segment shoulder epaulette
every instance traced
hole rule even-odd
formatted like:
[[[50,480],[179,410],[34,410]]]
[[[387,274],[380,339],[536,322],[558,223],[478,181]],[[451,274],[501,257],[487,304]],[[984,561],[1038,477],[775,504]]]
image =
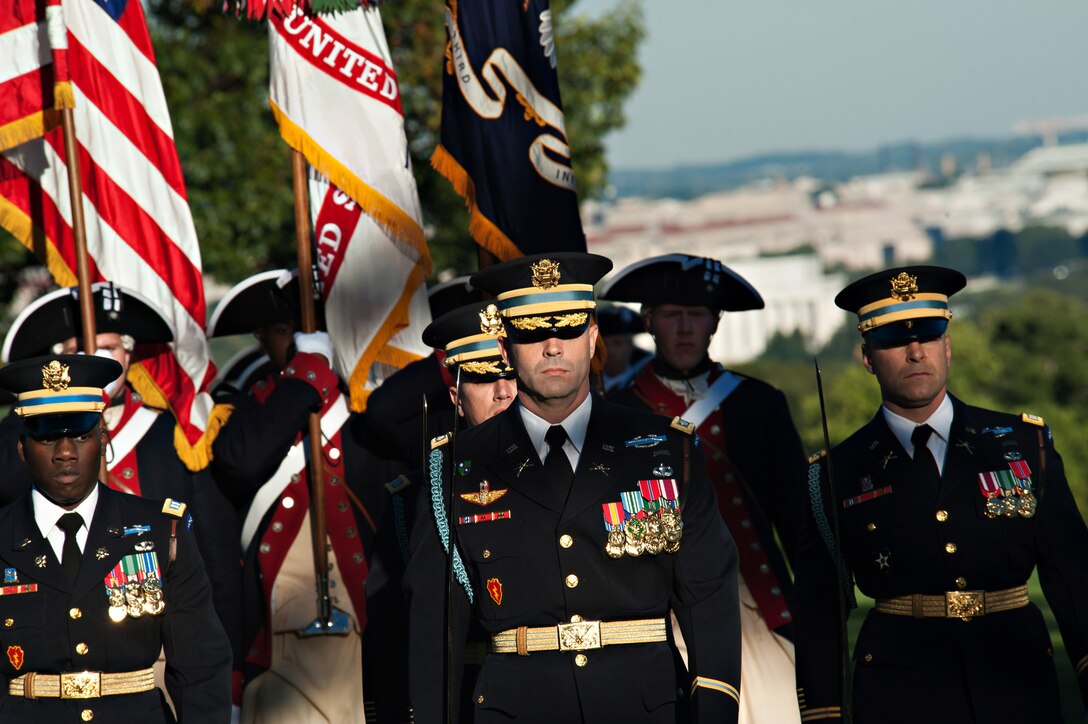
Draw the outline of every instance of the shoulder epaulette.
[[[445,434],[432,438],[430,445],[432,450],[436,449],[448,443],[452,437],[450,433],[445,433]]]
[[[813,454],[808,457],[808,464],[814,464],[818,462],[827,456],[827,450],[821,450]]]
[[[1045,423],[1043,417],[1028,413],[1022,413],[1021,418],[1023,422],[1041,427],[1045,427]]]
[[[161,512],[166,515],[181,519],[185,512],[187,507],[186,503],[168,498],[164,502]]]
[[[690,435],[694,433],[696,429],[696,425],[677,416],[673,418],[670,424],[671,427],[687,434]]]

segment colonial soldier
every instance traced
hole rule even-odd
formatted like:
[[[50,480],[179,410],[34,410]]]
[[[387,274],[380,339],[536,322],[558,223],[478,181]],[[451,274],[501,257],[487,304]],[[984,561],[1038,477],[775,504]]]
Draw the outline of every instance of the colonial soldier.
[[[237,516],[216,485],[207,469],[194,473],[180,459],[174,444],[176,420],[169,411],[146,404],[129,383],[129,372],[137,361],[136,344],[164,344],[173,340],[173,328],[152,303],[135,293],[107,281],[92,285],[97,355],[116,360],[123,371],[105,387],[109,402],[102,415],[106,426],[105,485],[115,490],[157,500],[169,498],[185,500],[199,525],[193,533],[212,587],[213,604],[231,641],[236,660],[240,664],[241,588],[241,562],[237,543],[240,526]],[[4,340],[3,359],[18,360],[51,352],[75,353],[81,347],[80,308],[77,288],[62,288],[45,295],[28,306],[16,319]],[[20,464],[5,468],[5,503],[30,487],[30,479]],[[1,449],[13,451],[22,425],[13,413],[0,429]],[[161,684],[164,660],[156,663],[156,673]]]
[[[213,608],[209,583],[191,531],[192,517],[181,500],[153,501],[116,492],[97,481],[106,438],[102,431],[103,389],[122,372],[119,363],[95,356],[57,355],[24,360],[0,369],[0,387],[19,395],[14,407],[25,425],[17,445],[32,478],[34,488],[0,511],[0,527],[8,540],[0,550],[5,582],[0,590],[0,663],[8,694],[0,698],[0,720],[5,722],[174,721],[150,668],[162,649],[166,654],[166,684],[181,722],[229,722],[231,648]]]
[[[719,515],[691,425],[618,407],[589,394],[589,366],[596,342],[593,285],[612,265],[606,258],[590,254],[560,253],[524,257],[488,268],[471,278],[474,286],[495,295],[508,337],[499,339],[504,359],[518,371],[518,402],[475,428],[433,440],[428,466],[429,506],[420,505],[405,582],[410,604],[410,684],[416,721],[427,724],[443,719],[444,687],[451,686],[454,713],[467,632],[474,622],[486,631],[491,645],[471,698],[475,721],[582,722],[736,721],[740,676],[740,648],[736,582],[736,549]],[[456,539],[449,613],[452,675],[447,682],[444,672],[444,583],[449,562],[443,548],[449,536]],[[684,671],[665,622],[670,609],[675,611],[689,645],[690,674]]]
[[[799,718],[793,700],[795,682],[792,616],[788,604],[792,583],[786,562],[796,538],[805,467],[803,448],[783,393],[765,382],[727,369],[709,357],[708,348],[723,313],[764,308],[762,297],[746,280],[718,260],[671,253],[639,262],[617,273],[601,295],[605,299],[641,303],[644,325],[658,346],[655,359],[638,373],[631,386],[609,396],[617,403],[643,408],[668,417],[679,416],[697,426],[720,511],[740,552],[740,608],[745,671],[740,721],[788,723]]]
[[[411,522],[414,518],[420,489],[429,494],[429,485],[421,487],[422,471],[400,476],[386,485],[390,496],[375,544],[367,586],[370,623],[364,636],[364,654],[377,683],[376,706],[377,722],[408,722],[408,681],[406,641],[408,628],[407,613],[402,593],[404,571],[410,552],[408,547]],[[516,374],[502,359],[497,339],[504,332],[496,304],[477,302],[444,314],[429,325],[423,332],[423,341],[442,353],[442,364],[451,371],[451,379],[460,383],[449,388],[451,402],[462,418],[456,429],[461,430],[481,423],[506,409],[517,395]],[[466,705],[483,656],[465,662],[470,669],[465,675]],[[453,428],[432,432],[451,433]],[[471,706],[466,712],[471,719]]]
[[[627,387],[643,367],[652,360],[653,355],[635,344],[633,337],[645,331],[641,317],[626,306],[614,306],[598,309],[596,315],[601,339],[604,343],[607,354],[601,373],[601,386],[605,393]]]
[[[852,283],[835,298],[838,307],[858,313],[863,363],[880,385],[883,402],[874,419],[830,452],[833,494],[827,480],[827,459],[815,459],[808,479],[813,504],[796,553],[798,688],[803,722],[839,718],[843,686],[840,612],[836,604],[836,564],[842,564],[850,591],[854,585],[877,602],[862,626],[854,654],[853,707],[856,722],[1060,722],[1058,687],[1047,628],[1025,585],[1035,568],[1085,693],[1088,642],[1084,600],[1088,597],[1088,531],[1069,490],[1062,463],[1043,420],[1031,414],[1011,415],[970,406],[948,394],[946,387],[951,351],[946,329],[952,315],[947,299],[966,285],[962,273],[938,267],[918,266],[888,269]],[[840,538],[832,536],[837,516]]]
[[[392,468],[397,474],[419,469],[423,461],[422,452],[428,440],[423,437],[424,426],[431,431],[448,431],[452,428],[455,415],[448,391],[454,384],[450,366],[443,364],[445,352],[439,347],[430,355],[407,365],[392,375],[371,393],[367,401],[367,438],[373,440],[373,447],[392,463]],[[469,284],[467,275],[428,288],[428,299],[432,320],[464,306],[481,301],[482,295]],[[427,421],[423,420],[423,398],[427,400]]]
[[[224,398],[235,408],[213,444],[213,470],[220,485],[242,512],[243,586],[243,641],[246,647],[242,720],[268,722],[363,721],[361,634],[366,621],[365,585],[368,569],[367,558],[382,503],[380,481],[388,479],[356,437],[363,419],[351,410],[340,380],[329,364],[333,354],[327,333],[299,334],[299,287],[296,271],[274,270],[252,276],[232,288],[217,307],[209,325],[209,337],[254,333],[277,372],[256,384],[248,394]],[[329,556],[331,605],[348,617],[343,635],[299,636],[318,616],[311,528],[307,422],[314,410],[321,414]]]

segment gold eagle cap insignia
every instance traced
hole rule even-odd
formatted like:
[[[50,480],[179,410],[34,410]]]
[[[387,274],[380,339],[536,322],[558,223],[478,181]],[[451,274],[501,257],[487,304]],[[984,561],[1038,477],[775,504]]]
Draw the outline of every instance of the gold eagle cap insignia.
[[[531,264],[532,277],[531,282],[533,286],[542,289],[549,289],[558,285],[561,277],[559,270],[559,262],[554,262],[545,258],[536,263]]]
[[[908,301],[912,299],[918,294],[917,277],[906,273],[902,272],[898,275],[890,280],[891,288],[891,296],[900,301]]]
[[[493,336],[503,336],[504,330],[501,317],[496,304],[488,304],[484,309],[479,312],[480,326],[481,332]]]
[[[43,388],[56,392],[67,390],[71,381],[69,374],[69,366],[61,364],[58,360],[53,360],[41,368],[42,374],[42,382]]]

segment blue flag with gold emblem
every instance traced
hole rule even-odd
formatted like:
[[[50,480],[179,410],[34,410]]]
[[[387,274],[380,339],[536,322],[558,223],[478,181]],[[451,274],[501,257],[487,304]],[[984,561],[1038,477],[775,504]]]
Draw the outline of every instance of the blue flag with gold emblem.
[[[587,250],[582,230],[556,71],[556,53],[551,15],[547,0],[485,0],[469,3],[446,0],[445,19],[447,34],[440,143],[432,157],[432,164],[465,199],[470,211],[470,233],[482,247],[502,260],[534,253]]]

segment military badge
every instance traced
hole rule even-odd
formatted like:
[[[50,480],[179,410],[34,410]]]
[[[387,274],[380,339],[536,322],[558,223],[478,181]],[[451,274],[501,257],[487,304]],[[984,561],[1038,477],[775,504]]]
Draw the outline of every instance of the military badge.
[[[984,428],[981,432],[982,435],[991,435],[996,438],[1000,438],[1012,432],[1014,428],[1006,426],[1000,427],[992,427]]]
[[[508,492],[508,489],[491,490],[489,482],[485,480],[479,483],[479,493],[461,493],[460,497],[467,502],[482,506],[487,506],[501,498]]]
[[[121,559],[104,579],[104,583],[106,590],[109,616],[112,621],[117,622],[123,621],[126,617],[139,618],[145,614],[155,616],[161,614],[165,608],[164,595],[162,587],[162,576],[156,553],[151,551],[128,555]]]
[[[8,646],[6,652],[10,663],[15,670],[20,670],[25,660],[24,652],[21,646],[14,645]]]
[[[597,472],[607,476],[609,472],[610,468],[607,467],[600,463],[595,463],[591,465],[590,470],[592,472]]]
[[[498,578],[489,578],[486,583],[486,587],[488,592],[495,604],[501,606],[503,595],[503,590],[501,582]]]
[[[69,374],[69,366],[61,364],[58,360],[53,360],[41,368],[42,376],[42,388],[55,392],[67,390],[71,381]]]
[[[891,569],[890,560],[890,551],[887,549],[882,549],[874,553],[873,561],[877,571],[885,572]]]
[[[121,530],[121,537],[134,535],[137,536],[141,536],[151,531],[151,526],[144,524],[133,524],[135,525],[126,526]]]
[[[862,477],[860,484],[861,490],[864,492],[872,491],[873,487],[872,477],[867,475]]]
[[[96,560],[103,560],[108,557],[109,553],[106,548],[101,547],[95,550],[95,556]]]
[[[45,555],[40,555],[35,557],[35,565],[40,568],[46,568],[48,560]]]
[[[503,325],[501,316],[496,305],[492,303],[479,312],[480,326],[481,332],[492,336],[499,336],[503,335]]]
[[[527,458],[518,465],[516,472],[516,476],[520,478],[520,476],[525,469],[534,465],[531,458]]]
[[[625,447],[642,449],[654,447],[668,439],[665,435],[650,435],[638,436],[625,442]]]
[[[625,540],[624,527],[626,516],[622,503],[616,502],[602,505],[605,528],[608,533],[605,548],[606,553],[612,558],[621,558],[624,553]]]
[[[652,471],[652,475],[659,478],[669,478],[673,473],[672,467],[660,462]]]
[[[138,552],[146,552],[150,551],[154,549],[154,542],[150,540],[144,540],[146,541],[141,541],[135,544],[134,550]]]
[[[530,268],[532,273],[531,280],[531,286],[542,289],[549,289],[558,285],[561,277],[559,269],[559,263],[545,258],[538,262],[530,264]]]
[[[38,588],[38,584],[22,584],[18,585],[13,585],[0,588],[0,596],[12,595],[37,592]]]
[[[472,460],[462,460],[457,463],[457,474],[460,476],[466,476],[470,472],[472,465]]]
[[[904,272],[902,272],[898,275],[890,280],[891,290],[891,296],[900,302],[909,301],[918,294],[917,277]]]
[[[17,569],[13,568],[4,568],[4,584],[11,584],[18,583],[18,576]]]

